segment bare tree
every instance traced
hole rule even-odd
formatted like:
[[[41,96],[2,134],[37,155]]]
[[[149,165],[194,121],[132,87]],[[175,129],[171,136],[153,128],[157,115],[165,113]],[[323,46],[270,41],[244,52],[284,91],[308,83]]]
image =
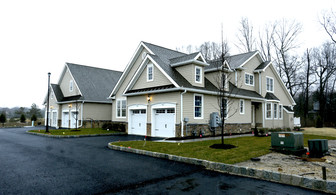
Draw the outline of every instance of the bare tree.
[[[265,25],[262,31],[259,31],[259,36],[258,47],[261,54],[263,58],[267,61],[272,61],[271,56],[273,44],[273,41],[272,41],[275,30],[276,25],[276,21],[275,23],[271,23],[265,24]]]
[[[331,79],[335,72],[336,68],[336,49],[335,44],[331,43],[326,43],[320,48],[315,48],[313,52],[313,60],[314,72],[317,78],[318,86],[317,92],[318,94],[319,101],[320,107],[319,112],[321,119],[322,117],[322,123],[325,116],[327,90],[330,83],[333,85],[334,82],[330,82]]]
[[[300,70],[302,64],[297,56],[292,55],[293,50],[299,47],[297,39],[299,35],[302,31],[302,25],[294,20],[291,21],[283,19],[277,23],[272,40],[275,49],[276,59],[276,65],[280,75],[282,78],[291,95],[294,97],[297,90],[295,88],[299,87],[300,82],[297,78],[297,70]]]
[[[336,13],[331,10],[332,11],[327,11],[323,13],[321,20],[320,18],[320,23],[323,27],[326,32],[330,37],[333,42],[336,43]]]
[[[243,52],[249,52],[255,50],[255,44],[256,40],[253,33],[253,27],[251,23],[250,25],[248,18],[244,17],[242,17],[240,23],[240,27],[238,30],[239,34],[237,36],[238,40],[238,44],[237,47]]]

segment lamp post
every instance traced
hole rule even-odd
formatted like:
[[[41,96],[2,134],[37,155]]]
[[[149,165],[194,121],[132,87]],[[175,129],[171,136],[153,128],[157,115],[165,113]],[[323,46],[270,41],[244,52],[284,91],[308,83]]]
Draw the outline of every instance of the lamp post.
[[[47,118],[46,129],[45,133],[49,133],[49,98],[50,88],[49,90],[50,86],[50,77],[51,73],[49,71],[48,73],[48,87],[47,102]]]

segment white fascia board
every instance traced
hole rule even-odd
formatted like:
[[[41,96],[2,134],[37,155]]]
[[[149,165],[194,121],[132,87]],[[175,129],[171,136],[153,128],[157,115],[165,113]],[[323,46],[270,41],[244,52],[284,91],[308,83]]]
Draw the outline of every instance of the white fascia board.
[[[271,67],[272,72],[273,71],[277,78],[280,82],[282,87],[283,87],[284,91],[286,91],[287,95],[290,99],[292,102],[293,107],[295,104],[296,106],[296,104],[293,98],[289,92],[287,88],[282,80],[280,76],[274,67],[273,64],[270,63]]]
[[[260,60],[263,62],[262,58],[260,56],[259,51],[256,51],[253,55],[240,65],[239,67],[242,67],[243,66],[254,57],[257,55],[258,55]]]
[[[202,61],[207,64],[206,61],[201,52],[197,53],[199,54],[193,59],[196,60],[200,57],[201,57]],[[208,65],[209,65],[209,64],[208,63]]]
[[[63,72],[62,70],[61,74],[57,83],[59,86],[61,83],[61,81],[64,76],[67,69],[68,69],[67,64],[66,62],[63,69]]]
[[[77,83],[72,74],[69,67],[68,68],[68,64],[67,67],[69,71],[70,75],[76,86],[79,91],[80,95],[83,96],[83,95],[78,85],[77,84]]]
[[[127,91],[132,87],[134,86],[135,82],[140,76],[142,72],[142,71],[144,68],[145,66],[143,65],[148,63],[145,63],[149,61],[148,56],[148,54],[146,57],[141,63],[138,69],[133,76],[123,92],[124,95],[126,92]]]
[[[290,114],[294,114],[294,112],[290,111],[288,111],[284,106],[283,108],[286,112]]]
[[[209,64],[207,63],[201,62],[197,60],[193,59],[191,60],[185,61],[177,63],[171,64],[171,67],[175,67],[189,64],[193,63],[194,64],[205,66],[209,66]]]
[[[130,61],[129,62],[125,68],[122,74],[117,83],[110,94],[109,97],[112,97],[113,95],[120,87],[125,78],[128,74],[135,62],[137,58],[140,54],[141,49],[144,48],[151,54],[155,54],[141,41],[140,43],[133,54]]]
[[[165,77],[166,75],[166,79],[167,77],[169,81],[176,87],[180,87],[167,73],[163,70],[151,56],[148,56],[148,57],[150,60],[155,66],[157,68],[161,71],[162,75],[163,73]]]
[[[270,61],[262,70],[258,70],[256,71],[255,69],[254,73],[256,73],[265,72],[266,68],[268,68],[268,67],[271,63]]]
[[[132,87],[140,76],[142,72],[147,64],[148,61],[152,62],[157,69],[159,69],[159,70],[173,85],[178,88],[179,86],[165,71],[161,68],[151,56],[147,55],[132,78],[130,82],[125,89],[126,90],[122,93],[125,95],[128,90]]]

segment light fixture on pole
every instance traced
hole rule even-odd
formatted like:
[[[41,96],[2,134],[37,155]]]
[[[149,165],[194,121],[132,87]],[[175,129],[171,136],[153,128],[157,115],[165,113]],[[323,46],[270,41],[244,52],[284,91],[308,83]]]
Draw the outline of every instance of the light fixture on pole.
[[[46,127],[46,131],[44,132],[49,133],[49,101],[50,87],[50,77],[51,73],[49,71],[48,73],[48,86],[47,101],[47,116]]]

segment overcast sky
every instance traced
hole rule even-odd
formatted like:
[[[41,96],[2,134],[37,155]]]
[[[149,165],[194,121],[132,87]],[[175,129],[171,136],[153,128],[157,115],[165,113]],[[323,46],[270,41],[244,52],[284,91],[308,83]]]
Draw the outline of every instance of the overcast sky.
[[[199,45],[206,41],[221,42],[221,24],[223,23],[224,36],[235,53],[234,45],[237,41],[236,36],[241,17],[247,17],[256,31],[266,23],[282,18],[295,19],[302,24],[304,29],[300,37],[303,48],[318,46],[329,38],[318,23],[318,16],[325,10],[336,9],[336,1],[327,0],[305,1],[284,0],[280,1],[256,1],[245,0],[225,1],[221,0],[217,1],[208,0],[200,1],[184,1],[180,0],[158,1],[136,0],[137,1],[87,0],[0,0],[0,107],[10,107],[19,106],[30,107],[32,103],[36,103],[41,109],[43,100],[47,92],[47,73],[51,71],[51,83],[57,83],[66,62],[74,63],[116,70],[123,71],[141,40],[173,49],[189,45]]]

